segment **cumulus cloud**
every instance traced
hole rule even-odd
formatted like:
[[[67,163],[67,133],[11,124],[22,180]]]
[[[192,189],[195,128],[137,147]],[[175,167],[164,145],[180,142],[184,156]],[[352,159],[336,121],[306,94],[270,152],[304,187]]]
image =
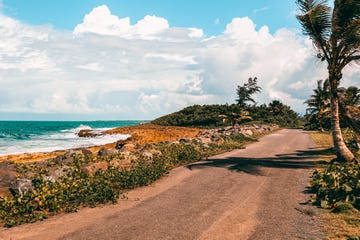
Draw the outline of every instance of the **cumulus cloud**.
[[[133,25],[128,17],[120,17],[112,14],[106,5],[102,5],[93,9],[71,32],[58,31],[48,26],[31,26],[0,14],[0,113],[38,113],[77,114],[82,113],[93,118],[132,119],[149,119],[178,110],[191,104],[234,103],[236,98],[235,91],[237,85],[241,85],[250,77],[257,76],[263,91],[254,97],[260,104],[277,98],[300,112],[304,111],[303,102],[311,93],[316,84],[316,80],[326,78],[326,67],[314,58],[311,42],[294,30],[281,29],[272,35],[267,26],[258,27],[249,17],[235,18],[227,25],[222,34],[207,39],[202,29],[171,27],[166,19],[154,16],[146,16]],[[356,85],[360,72],[359,68],[350,67],[345,70],[343,83],[347,85]]]
[[[77,25],[74,30],[74,34],[88,33],[92,33],[104,35],[112,35],[127,38],[155,38],[156,35],[169,28],[169,25],[167,20],[163,18],[154,16],[147,15],[142,19],[138,21],[135,25],[130,25],[130,17],[120,18],[118,16],[112,15],[109,9],[106,5],[102,5],[95,8],[88,14],[84,18],[82,23]]]

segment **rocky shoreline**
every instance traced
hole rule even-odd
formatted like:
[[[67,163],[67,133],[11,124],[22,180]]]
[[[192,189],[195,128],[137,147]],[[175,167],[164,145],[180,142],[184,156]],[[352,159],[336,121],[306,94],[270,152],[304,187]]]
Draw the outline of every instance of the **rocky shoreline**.
[[[114,129],[102,134],[110,134],[119,133],[132,135],[128,139],[104,146],[90,148],[74,149],[63,152],[52,153],[41,155],[41,159],[36,159],[37,154],[31,160],[25,161],[18,156],[18,161],[0,161],[0,220],[8,227],[41,220],[57,213],[77,211],[81,207],[94,207],[100,204],[117,203],[121,194],[125,190],[147,185],[160,178],[171,169],[177,166],[192,163],[211,156],[236,149],[244,148],[244,144],[254,141],[261,135],[277,129],[278,125],[253,125],[207,129],[161,126],[150,124]]]
[[[242,126],[207,129],[176,127],[166,127],[149,124],[112,129],[104,132],[98,132],[94,133],[89,130],[83,130],[79,132],[79,137],[93,137],[102,134],[114,134],[118,133],[132,135],[128,139],[119,141],[113,144],[102,146],[47,153],[23,154],[24,159],[28,159],[23,164],[36,169],[43,169],[45,174],[44,177],[47,181],[55,181],[65,175],[71,170],[67,165],[74,163],[74,156],[90,157],[95,158],[97,157],[118,156],[108,162],[104,160],[81,165],[81,171],[89,175],[93,175],[99,170],[105,171],[110,167],[119,167],[126,168],[130,166],[132,161],[136,159],[138,155],[151,160],[154,154],[162,154],[150,147],[154,144],[163,143],[169,144],[190,143],[194,141],[201,144],[205,147],[212,143],[222,144],[225,137],[240,134],[249,137],[256,135],[266,134],[279,128],[276,124],[262,125],[246,125]],[[9,159],[0,159],[0,196],[9,196],[23,193],[32,189],[31,177],[35,174],[30,170],[20,174],[16,164],[20,162],[24,162],[20,155]]]

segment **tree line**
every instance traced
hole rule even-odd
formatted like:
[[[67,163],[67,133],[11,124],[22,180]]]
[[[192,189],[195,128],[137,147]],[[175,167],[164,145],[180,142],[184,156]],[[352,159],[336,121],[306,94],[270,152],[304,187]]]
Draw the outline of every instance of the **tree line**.
[[[300,125],[301,121],[299,114],[278,100],[274,100],[268,104],[257,105],[253,95],[261,92],[261,88],[257,82],[257,77],[251,78],[251,77],[242,85],[237,86],[236,91],[237,96],[236,103],[231,104],[196,105],[190,106],[178,111],[151,121],[155,124],[162,125],[185,126],[202,127],[235,126],[236,124],[247,123],[273,123],[281,125],[279,126],[294,127]]]
[[[317,54],[318,59],[327,63],[328,76],[326,90],[329,108],[318,113],[318,115],[326,115],[329,111],[331,129],[334,146],[338,160],[345,161],[349,163],[355,161],[355,156],[346,145],[343,136],[341,129],[340,112],[345,113],[350,111],[346,105],[342,105],[342,95],[339,87],[342,79],[342,70],[351,63],[359,63],[360,59],[360,0],[335,0],[333,7],[329,7],[326,0],[297,0],[300,14],[296,16],[303,28],[304,34],[308,35],[312,41]],[[346,114],[342,114],[345,118]]]

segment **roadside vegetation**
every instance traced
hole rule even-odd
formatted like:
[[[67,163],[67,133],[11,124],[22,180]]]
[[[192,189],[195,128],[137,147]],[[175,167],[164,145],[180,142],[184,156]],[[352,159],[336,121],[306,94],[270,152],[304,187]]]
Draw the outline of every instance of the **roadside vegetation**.
[[[343,69],[350,64],[357,64],[360,60],[360,1],[335,0],[331,7],[326,0],[296,0],[300,13],[297,17],[303,28],[304,34],[309,36],[317,53],[317,58],[327,64],[328,76],[327,80],[318,80],[317,86],[309,100],[305,101],[308,106],[307,113],[305,117],[305,128],[309,130],[318,130],[323,133],[313,134],[315,140],[322,148],[318,151],[328,159],[333,158],[323,169],[314,170],[310,188],[313,194],[313,203],[331,211],[323,216],[327,223],[325,230],[329,235],[329,239],[360,239],[360,233],[360,150],[360,89],[354,85],[347,88],[341,87]],[[330,145],[330,133],[332,140]]]
[[[310,132],[311,135],[318,147],[319,157],[328,161],[330,165],[317,169],[313,174],[313,179],[310,186],[313,196],[313,203],[325,209],[325,213],[321,215],[324,225],[324,230],[327,234],[327,239],[357,239],[360,235],[360,213],[359,209],[360,189],[360,166],[354,164],[350,165],[342,163],[330,163],[336,156],[334,151],[330,132],[325,131],[323,132]],[[345,139],[350,136],[345,135]]]
[[[119,198],[124,196],[124,191],[140,186],[147,185],[161,177],[174,167],[196,161],[212,155],[235,149],[243,148],[246,142],[256,141],[256,137],[247,137],[241,134],[222,135],[211,132],[211,139],[205,143],[198,139],[183,139],[179,141],[165,142],[144,145],[141,149],[130,153],[126,150],[110,154],[103,154],[104,150],[100,150],[98,155],[74,153],[39,162],[11,164],[18,175],[18,186],[12,188],[11,196],[0,197],[0,221],[7,227],[13,226],[45,219],[49,216],[59,213],[75,212],[82,207],[94,207],[100,204],[117,203]],[[127,142],[120,142],[119,147],[125,147]],[[227,129],[220,129],[219,133]]]

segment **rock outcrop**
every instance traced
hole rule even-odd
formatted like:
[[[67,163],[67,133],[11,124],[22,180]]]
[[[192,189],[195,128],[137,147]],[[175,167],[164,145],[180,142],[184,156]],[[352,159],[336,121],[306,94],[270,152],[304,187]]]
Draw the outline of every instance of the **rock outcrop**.
[[[279,128],[279,126],[275,124],[262,124],[260,125],[254,124],[252,125],[243,125],[232,127],[217,128],[213,129],[208,129],[203,131],[197,136],[196,140],[201,142],[205,144],[210,144],[208,143],[216,142],[220,145],[222,140],[223,142],[223,137],[226,136],[230,136],[237,135],[241,134],[247,137],[250,137],[254,135],[265,134],[275,130]]]

